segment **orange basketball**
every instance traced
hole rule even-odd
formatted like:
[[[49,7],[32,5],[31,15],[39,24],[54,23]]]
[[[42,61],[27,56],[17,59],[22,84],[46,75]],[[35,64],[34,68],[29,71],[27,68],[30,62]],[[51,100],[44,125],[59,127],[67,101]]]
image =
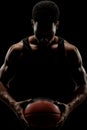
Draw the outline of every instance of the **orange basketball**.
[[[29,126],[33,127],[42,128],[47,128],[56,127],[57,122],[60,120],[61,116],[61,112],[58,106],[49,101],[45,100],[38,100],[34,101],[34,102],[27,105],[24,111],[24,115],[29,124]]]

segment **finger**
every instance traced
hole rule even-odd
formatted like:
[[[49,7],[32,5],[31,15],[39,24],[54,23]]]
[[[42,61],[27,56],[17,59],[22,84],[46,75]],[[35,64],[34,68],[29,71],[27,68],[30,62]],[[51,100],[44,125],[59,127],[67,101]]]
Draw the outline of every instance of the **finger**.
[[[65,110],[65,106],[67,106],[63,103],[56,101],[54,101],[54,105],[55,104],[60,108],[61,112],[64,112]]]
[[[19,101],[18,104],[21,104],[33,101],[32,99],[26,99],[28,100]]]
[[[61,118],[59,122],[57,122],[56,127],[58,127],[63,126],[64,122],[64,118],[62,118],[62,120]]]
[[[25,118],[23,114],[21,114],[21,116],[19,118],[21,125],[23,128],[25,130],[28,128],[29,128],[29,124]]]
[[[20,101],[17,103],[24,109],[28,103],[32,103],[34,101],[31,99],[26,99],[28,100]]]

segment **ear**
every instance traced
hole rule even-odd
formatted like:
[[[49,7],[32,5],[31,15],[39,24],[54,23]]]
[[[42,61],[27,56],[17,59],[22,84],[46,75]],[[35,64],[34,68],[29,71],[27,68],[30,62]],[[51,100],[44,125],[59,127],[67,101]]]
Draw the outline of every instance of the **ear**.
[[[31,19],[31,21],[32,29],[34,27],[34,23],[35,23],[33,19]]]
[[[58,30],[59,25],[59,21],[57,21],[56,23],[56,27]]]

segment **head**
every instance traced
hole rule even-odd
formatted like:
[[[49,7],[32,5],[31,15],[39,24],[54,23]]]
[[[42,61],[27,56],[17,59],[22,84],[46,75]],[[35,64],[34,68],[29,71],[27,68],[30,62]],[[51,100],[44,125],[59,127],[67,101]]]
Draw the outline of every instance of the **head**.
[[[41,42],[50,42],[52,40],[56,33],[56,31],[58,27],[59,21],[59,17],[60,13],[59,8],[56,3],[52,2],[54,1],[47,0],[43,0],[35,4],[32,10],[32,19],[34,34],[38,41]]]

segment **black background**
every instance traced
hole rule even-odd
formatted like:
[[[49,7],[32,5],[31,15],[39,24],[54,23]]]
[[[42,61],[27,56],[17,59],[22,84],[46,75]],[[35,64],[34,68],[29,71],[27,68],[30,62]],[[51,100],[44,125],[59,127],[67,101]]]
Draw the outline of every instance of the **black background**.
[[[0,5],[3,8],[0,8],[0,60],[0,65],[2,64],[5,53],[9,46],[14,43],[19,41],[22,38],[33,33],[31,25],[31,16],[32,8],[35,3],[39,1],[40,0],[32,0],[30,1],[11,1],[6,2],[6,1],[1,2]],[[54,0],[59,6],[61,14],[60,17],[60,24],[58,32],[57,30],[58,35],[60,35],[73,44],[75,44],[79,49],[82,55],[84,64],[87,70],[87,66],[86,53],[87,53],[86,48],[86,38],[85,34],[86,30],[86,14],[85,3],[81,1],[81,2],[78,0]]]
[[[32,8],[35,3],[39,1],[40,0],[31,0],[27,1],[23,0],[21,1],[1,1],[0,6],[1,6],[0,11],[0,66],[1,66],[4,60],[5,55],[10,45],[15,43],[19,41],[23,38],[29,35],[32,35],[33,33],[33,32],[31,24],[31,16]],[[86,12],[85,5],[84,1],[74,0],[54,0],[59,6],[61,14],[60,17],[60,24],[59,29],[57,32],[57,34],[61,36],[71,43],[77,46],[80,51],[81,54],[83,59],[83,64],[87,72],[87,55],[86,38],[86,34],[85,36],[86,28]],[[83,129],[81,128],[82,126],[84,130],[85,126],[87,128],[86,124],[86,120],[83,120],[85,115],[86,117],[87,115],[87,113],[85,113],[86,112],[87,104],[84,108],[84,105],[82,106],[84,109],[84,113],[83,110],[82,108],[79,112],[79,113],[81,120],[76,118],[75,119],[75,115],[73,115],[74,121],[74,125],[76,125],[74,128],[73,123],[71,123],[72,125],[70,128]],[[1,108],[3,108],[3,104],[1,104]],[[8,112],[8,111],[5,107],[6,112]],[[0,113],[2,113],[1,109],[0,108]],[[7,120],[9,116],[9,113],[8,116],[6,119]],[[8,122],[9,124],[10,120],[10,118]],[[10,128],[12,127],[8,127],[8,129]],[[3,130],[5,128],[1,129]]]

